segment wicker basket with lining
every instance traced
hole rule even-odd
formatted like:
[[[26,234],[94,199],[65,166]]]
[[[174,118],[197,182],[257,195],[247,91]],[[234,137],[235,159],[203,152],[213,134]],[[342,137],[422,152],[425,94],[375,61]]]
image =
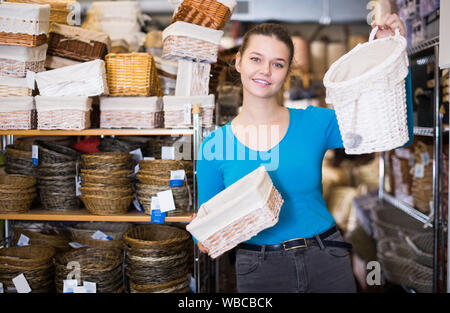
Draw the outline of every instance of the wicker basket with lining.
[[[7,97],[1,100],[0,105],[0,129],[23,129],[27,130],[36,128],[36,114],[34,101],[33,97]]]
[[[176,85],[175,96],[207,96],[209,93],[209,84],[211,64],[205,63],[194,62],[186,60],[178,60],[178,67]]]
[[[174,61],[181,59],[211,63],[217,62],[218,48],[220,41],[223,35],[223,31],[213,29],[184,22],[175,22],[166,28],[163,32],[163,47],[162,58]]]
[[[326,102],[334,106],[345,149],[347,154],[360,154],[391,150],[405,144],[409,139],[406,110],[406,102],[405,79],[408,73],[408,58],[406,52],[406,39],[396,30],[396,35],[376,40],[373,40],[378,29],[376,26],[370,35],[369,42],[359,45],[343,56],[330,67],[324,78],[324,85],[326,89]]]
[[[50,15],[49,19],[51,25],[53,23],[64,24],[69,24],[68,16],[73,5],[77,2],[73,0],[8,0],[8,2],[17,2],[33,4],[50,4]]]
[[[32,87],[28,81],[26,77],[16,77],[0,76],[0,97],[12,97],[10,96],[23,97],[32,96],[34,93]]]
[[[245,176],[203,204],[198,211],[197,217],[185,228],[209,250],[209,257],[215,258],[236,246],[240,243],[249,239],[261,231],[276,224],[278,221],[279,212],[284,201],[279,193],[274,186],[265,168],[261,166]]]
[[[0,45],[0,76],[19,77],[26,77],[27,70],[34,72],[40,72],[45,71],[45,66],[46,55],[48,44],[44,44],[37,47],[31,47]]]
[[[145,129],[158,128],[163,126],[163,112],[162,99],[158,97],[100,97],[100,128],[132,128]]]
[[[210,128],[213,124],[213,120],[215,105],[213,94],[205,96],[180,97],[174,96],[163,96],[164,108],[164,124],[165,128],[185,128],[192,127],[193,124],[192,119],[192,109],[196,103],[200,105],[199,123],[201,127]]]
[[[162,93],[153,56],[148,53],[110,53],[105,57],[106,63],[107,75],[110,92],[109,96],[156,96],[161,97]]]

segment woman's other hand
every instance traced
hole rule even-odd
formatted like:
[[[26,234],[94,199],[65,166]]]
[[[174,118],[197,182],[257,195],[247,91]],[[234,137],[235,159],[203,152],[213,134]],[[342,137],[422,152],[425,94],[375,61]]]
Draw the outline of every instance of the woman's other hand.
[[[197,240],[197,245],[199,249],[202,253],[208,254],[209,252],[210,251],[199,242]],[[197,215],[195,212],[190,218],[190,222],[192,222],[192,220],[194,220],[197,216]]]
[[[374,21],[371,25],[373,29],[376,26],[380,27],[379,28],[378,32],[377,30],[376,38],[379,39],[386,37],[391,36],[395,34],[395,29],[398,28],[402,36],[406,36],[406,29],[405,25],[398,15],[396,14],[387,14],[382,16],[379,23],[378,23]]]

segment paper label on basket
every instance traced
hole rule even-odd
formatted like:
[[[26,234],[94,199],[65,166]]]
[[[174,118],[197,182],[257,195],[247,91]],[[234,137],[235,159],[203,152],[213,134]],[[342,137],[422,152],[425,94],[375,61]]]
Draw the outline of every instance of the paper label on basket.
[[[145,211],[142,206],[138,200],[139,199],[134,199],[133,202],[133,204],[138,211],[144,213]]]
[[[160,192],[157,193],[158,200],[161,212],[164,212],[176,210],[173,196],[172,191],[171,189],[168,190]]]
[[[97,230],[91,237],[91,238],[99,240],[112,240],[114,239],[110,237],[101,231],[99,230]]]
[[[35,88],[35,79],[36,73],[32,71],[28,70],[26,72],[26,76],[27,86],[28,88],[34,90]]]
[[[81,196],[82,194],[81,190],[81,186],[82,180],[80,176],[75,176],[76,188],[76,196]]]
[[[27,293],[31,292],[31,289],[24,275],[25,274],[21,274],[12,279],[12,281],[18,293]]]
[[[93,282],[84,281],[83,284],[84,289],[85,287],[86,293],[96,293],[96,284],[97,283]]]
[[[75,286],[73,289],[73,293],[87,293],[86,290],[87,289],[83,286]]]
[[[86,247],[86,245],[76,242],[69,242],[69,245],[73,248],[77,249],[79,248]]]
[[[192,105],[189,103],[188,103],[184,105],[184,124],[186,124],[190,125],[191,123],[191,119]]]
[[[421,156],[422,164],[423,162],[424,166],[427,166],[428,165],[430,161],[430,157],[428,152],[424,152],[426,153],[422,153]]]
[[[155,157],[144,157],[143,160],[155,160]]]
[[[63,280],[63,293],[74,293],[74,288],[78,286],[78,281],[75,279],[71,280]]]
[[[183,184],[185,176],[185,171],[183,170],[177,170],[175,171],[171,171],[171,174],[169,186],[172,187],[179,187],[183,186]]]
[[[0,293],[4,293],[3,286],[2,282],[1,284],[0,282]]]
[[[414,176],[418,178],[423,178],[424,176],[424,164],[420,163],[417,163],[414,168]]]
[[[32,145],[32,159],[33,165],[38,165],[38,145]]]
[[[161,159],[164,160],[175,160],[175,147],[169,146],[162,146],[161,149]]]
[[[129,152],[132,156],[133,160],[135,160],[137,162],[141,161],[142,159],[143,161],[143,156],[142,152],[140,148],[137,149]]]
[[[17,246],[25,246],[29,245],[29,238],[25,235],[21,234],[17,243]]]

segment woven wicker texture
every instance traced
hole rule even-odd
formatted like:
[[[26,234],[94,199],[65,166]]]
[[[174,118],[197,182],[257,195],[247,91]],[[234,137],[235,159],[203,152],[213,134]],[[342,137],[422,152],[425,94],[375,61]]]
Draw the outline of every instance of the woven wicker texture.
[[[57,232],[53,230],[46,230],[34,231],[26,229],[15,227],[14,230],[14,242],[17,243],[19,239],[21,234],[25,235],[30,239],[29,242],[30,245],[35,245],[48,246],[54,248],[58,252],[64,252],[70,250],[71,248],[68,243],[70,239],[60,232]]]
[[[0,58],[0,76],[15,77],[26,77],[27,70],[35,72],[40,72],[45,71],[44,63],[45,65],[45,60],[39,61],[22,61],[7,59]]]
[[[33,91],[31,89],[24,87],[19,87],[3,85],[0,85],[0,97],[19,96],[31,96],[33,95]]]
[[[227,21],[229,20],[231,13],[230,8],[217,1],[213,0],[199,1],[201,0],[184,0],[175,13],[172,19],[171,23],[178,21],[182,21],[214,29],[222,29]]]
[[[129,278],[133,290],[144,292],[159,291],[172,292],[183,288],[177,287],[172,291],[173,287],[180,285],[182,280],[187,278],[187,244],[190,237],[185,230],[172,226],[151,224],[137,226],[131,229],[124,235],[124,239],[126,246],[126,254],[127,268],[126,273]]]
[[[110,110],[102,110],[100,117],[100,127],[110,129],[115,128],[113,129],[127,128],[146,129],[159,128],[164,125],[162,112],[141,112],[117,110],[118,111]]]
[[[47,43],[47,34],[33,35],[22,33],[10,33],[0,32],[0,44],[5,45],[14,45],[30,47],[34,47],[42,45]]]
[[[51,292],[54,290],[53,281],[54,274],[53,257],[55,253],[54,249],[50,247],[35,245],[29,245],[31,246],[14,247],[4,248],[0,249],[0,281],[3,285],[4,293],[16,293],[15,287],[12,281],[13,278],[23,273],[33,293],[46,292]]]
[[[122,54],[110,53],[110,54],[105,55],[108,85],[110,92],[110,96],[162,96],[162,92],[157,74],[155,63],[152,55],[147,53],[126,53]]]
[[[186,115],[186,111],[183,106],[180,106],[180,110],[172,111],[164,111],[164,128],[187,128],[193,126],[191,118],[187,119],[191,122],[187,122]],[[201,127],[208,128],[212,126],[214,119],[213,120],[214,114],[214,107],[209,108],[200,108],[199,119],[199,123]]]
[[[412,178],[412,184],[411,193],[413,197],[414,205],[418,210],[427,215],[430,211],[430,203],[433,199],[433,161],[434,150],[432,142],[427,143],[421,140],[416,140],[414,147],[414,166]],[[427,164],[423,161],[428,159]]]
[[[46,111],[38,112],[38,121],[37,128],[44,130],[53,130],[57,129],[68,130],[81,130],[89,128],[91,120],[90,117],[90,111],[76,110],[69,110],[65,109],[63,110]]]
[[[164,41],[163,51],[162,54],[162,58],[173,61],[176,61],[180,59],[185,59],[194,61],[198,61],[210,63],[214,63],[217,62],[218,49],[218,45],[213,43],[185,36],[168,36]]]
[[[67,263],[75,261],[80,265],[80,279],[79,284],[82,284],[82,281],[96,282],[97,293],[115,293],[123,291],[122,260],[123,258],[121,251],[117,249],[106,249],[86,247],[77,249],[71,251],[57,256],[55,260],[56,265],[55,274],[55,283],[57,292],[63,292],[63,281],[73,269],[71,268],[67,269]]]
[[[92,223],[80,223],[76,224],[69,228],[71,235],[72,241],[78,242],[86,245],[91,247],[115,249],[123,250],[123,235],[127,230],[131,228],[131,224],[125,223],[115,223],[97,222]],[[92,236],[98,229],[104,233],[108,236],[112,238],[112,240],[103,240],[93,239]]]
[[[68,20],[67,18],[70,11],[71,6],[77,1],[69,0],[8,0],[8,2],[16,2],[36,4],[50,4],[50,23],[67,24]]]
[[[324,77],[324,84],[327,90],[326,102],[334,106],[345,149],[347,154],[360,154],[391,150],[404,144],[409,140],[406,112],[406,96],[404,80],[408,73],[408,58],[406,52],[406,40],[397,31],[395,36],[374,40],[370,39],[368,43],[359,45],[342,57],[331,66]],[[374,28],[371,35],[372,39],[379,28]]]
[[[24,213],[28,211],[37,195],[36,190],[36,179],[31,176],[16,174],[0,175],[0,213]]]

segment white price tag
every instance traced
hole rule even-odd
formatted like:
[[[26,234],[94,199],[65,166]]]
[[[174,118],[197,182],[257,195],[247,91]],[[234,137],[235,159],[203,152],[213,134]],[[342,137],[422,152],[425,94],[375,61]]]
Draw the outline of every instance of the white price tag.
[[[137,162],[141,161],[142,159],[143,161],[143,156],[142,152],[140,148],[137,149],[129,152],[132,156],[133,159]]]
[[[32,145],[32,161],[33,165],[38,165],[38,146],[36,145]]]
[[[96,284],[95,282],[91,282],[85,281],[84,280],[83,285],[85,289],[86,293],[96,293]]]
[[[175,160],[175,147],[167,146],[162,146],[161,149],[161,159],[166,160]]]
[[[26,72],[26,76],[27,86],[28,88],[34,90],[35,88],[35,79],[36,73],[32,71],[28,70]]]
[[[430,157],[428,152],[424,152],[426,153],[422,153],[421,155],[422,163],[425,165],[423,166],[427,166],[428,165],[430,161]]]
[[[190,103],[184,105],[184,124],[190,125],[192,122],[191,118],[192,106]]]
[[[136,164],[135,168],[134,168],[134,176],[136,174],[139,172],[140,168],[139,164]],[[128,175],[131,176],[133,175],[133,174],[130,174],[132,175]]]
[[[29,245],[29,238],[25,235],[21,234],[17,243],[17,246],[25,246]]]
[[[81,189],[81,185],[82,181],[81,177],[77,175],[76,177],[75,175],[76,189],[76,196],[81,196],[82,194]]]
[[[133,202],[133,204],[138,211],[141,212],[145,212],[145,211],[138,200],[139,199],[134,199]]]
[[[114,239],[110,237],[106,235],[106,234],[99,230],[97,230],[91,237],[91,238],[99,240],[112,240]]]
[[[424,176],[424,165],[420,163],[417,163],[414,168],[414,176],[418,178],[423,178]]]
[[[12,279],[14,285],[17,291],[17,293],[27,293],[31,292],[31,289],[24,275],[25,274],[21,274]]]
[[[173,180],[184,180],[185,176],[185,170],[178,170],[174,171],[171,171],[171,175],[170,179]]]
[[[63,293],[74,293],[74,289],[78,286],[78,283],[76,279],[72,279],[74,280],[63,280]]]
[[[155,157],[144,157],[143,160],[155,160]]]
[[[86,288],[83,286],[75,286],[73,289],[73,293],[86,293]]]
[[[3,286],[2,282],[1,284],[0,282],[0,293],[4,293]]]
[[[69,242],[69,245],[73,248],[77,249],[79,248],[86,247],[86,245],[76,242]]]
[[[151,202],[151,210],[158,210],[160,209],[158,197],[152,197]]]
[[[160,210],[163,214],[163,212],[172,211],[176,209],[173,197],[172,190],[170,189],[165,191],[159,192],[157,194],[158,200],[160,208]]]

